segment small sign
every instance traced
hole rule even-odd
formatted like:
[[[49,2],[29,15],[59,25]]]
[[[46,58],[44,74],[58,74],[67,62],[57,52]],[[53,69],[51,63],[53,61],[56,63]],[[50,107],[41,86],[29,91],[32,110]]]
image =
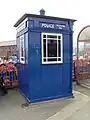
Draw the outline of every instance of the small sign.
[[[16,29],[17,31],[17,33],[24,29],[25,27],[25,23],[23,23]]]
[[[41,23],[40,26],[41,28],[45,28],[56,29],[62,29],[66,27],[65,25],[61,24],[55,24],[45,23]]]
[[[20,24],[16,29],[17,33],[24,29],[26,26],[26,24],[25,24],[27,20],[26,18],[21,24],[20,22]]]
[[[55,25],[53,24],[41,23],[41,27],[44,28],[50,28],[54,29],[55,27]]]

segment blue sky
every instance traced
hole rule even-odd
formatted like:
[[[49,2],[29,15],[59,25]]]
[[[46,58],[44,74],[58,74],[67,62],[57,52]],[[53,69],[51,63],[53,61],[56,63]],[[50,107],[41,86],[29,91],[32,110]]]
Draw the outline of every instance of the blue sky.
[[[54,16],[59,17],[72,18],[77,20],[77,21],[74,25],[74,45],[75,47],[76,43],[77,36],[79,32],[85,25],[89,25],[90,23],[90,18],[89,14],[90,8],[90,0],[55,0],[57,1],[53,0],[54,1],[50,0],[3,0],[1,1],[0,2],[0,34],[0,41],[11,40],[15,40],[16,36],[16,30],[13,26],[16,21],[25,13],[30,13],[39,14],[39,10],[42,8],[44,8],[46,11],[46,15]]]

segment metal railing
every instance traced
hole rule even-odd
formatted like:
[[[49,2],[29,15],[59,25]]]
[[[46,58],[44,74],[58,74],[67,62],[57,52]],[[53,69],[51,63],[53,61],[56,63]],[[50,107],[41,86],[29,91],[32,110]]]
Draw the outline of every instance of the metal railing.
[[[17,74],[17,68],[16,68],[14,63],[12,62],[2,62],[4,63],[0,63],[0,77],[1,75],[4,79],[4,80],[6,87],[10,88],[17,87],[18,87],[18,76],[17,78],[18,74],[17,76],[18,72]]]

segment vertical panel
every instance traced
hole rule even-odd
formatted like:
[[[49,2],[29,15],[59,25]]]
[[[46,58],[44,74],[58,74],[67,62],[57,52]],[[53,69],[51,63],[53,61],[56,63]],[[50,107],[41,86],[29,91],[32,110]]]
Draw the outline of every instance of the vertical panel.
[[[41,92],[41,84],[40,73],[41,75],[40,71],[41,57],[41,52],[40,45],[41,47],[40,42],[40,33],[32,32],[30,32],[29,41],[29,60],[30,74],[29,81],[30,79],[30,88],[31,92],[30,90],[32,98],[32,99],[36,99],[40,98]]]
[[[29,90],[29,80],[28,82],[29,76],[29,72],[28,59],[28,33],[25,33],[24,36],[25,41],[24,39],[25,51],[25,64],[23,64],[23,65],[18,73],[19,87],[21,91],[26,97],[30,97]],[[18,53],[19,58],[20,58],[19,54],[20,56],[20,40],[18,37],[17,41],[18,49],[19,52]]]
[[[64,58],[63,71],[63,92],[67,91],[72,92],[72,39],[70,34],[64,34]]]
[[[70,35],[68,34],[64,34],[63,37],[63,46],[64,56],[63,54],[64,59],[64,63],[71,63],[71,51],[72,47],[70,43],[71,42]]]
[[[71,48],[70,55],[71,58],[70,59],[71,64],[70,65],[70,88],[72,91],[72,81],[73,83],[72,77],[73,75],[72,74],[73,62],[73,35],[72,34],[74,33],[70,34],[70,44]]]

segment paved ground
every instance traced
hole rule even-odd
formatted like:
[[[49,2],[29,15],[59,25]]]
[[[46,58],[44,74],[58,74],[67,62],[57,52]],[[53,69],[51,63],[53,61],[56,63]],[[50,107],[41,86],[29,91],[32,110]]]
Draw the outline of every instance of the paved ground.
[[[78,85],[76,85],[75,81],[73,84],[73,89],[82,93],[88,96],[90,96],[90,89],[87,89]]]
[[[0,120],[31,120],[29,119],[34,120],[44,120],[51,116],[55,114],[63,108],[72,102],[74,101],[66,100],[62,100],[60,99],[52,101],[45,102],[29,105],[29,107],[23,108],[21,106],[24,102],[25,104],[25,101],[21,95],[20,95],[18,91],[14,90],[13,91],[9,91],[9,94],[7,96],[1,97],[0,102]]]
[[[88,96],[89,99],[88,100],[85,105],[84,104],[82,108],[78,110],[70,116],[64,120],[90,120],[90,89],[88,89],[78,86],[74,84],[73,86],[74,90],[77,90],[82,93]]]
[[[90,120],[90,101],[86,103],[82,108],[78,110],[73,114],[64,120]]]
[[[88,90],[79,86],[76,86],[74,83],[74,94],[75,98],[73,99],[61,99],[45,102],[34,104],[28,105],[30,106],[23,108],[21,105],[26,102],[25,101],[22,96],[21,96],[17,90],[9,91],[9,94],[6,96],[0,98],[0,120],[33,120],[82,120],[90,120],[90,92],[89,92],[90,90]]]

